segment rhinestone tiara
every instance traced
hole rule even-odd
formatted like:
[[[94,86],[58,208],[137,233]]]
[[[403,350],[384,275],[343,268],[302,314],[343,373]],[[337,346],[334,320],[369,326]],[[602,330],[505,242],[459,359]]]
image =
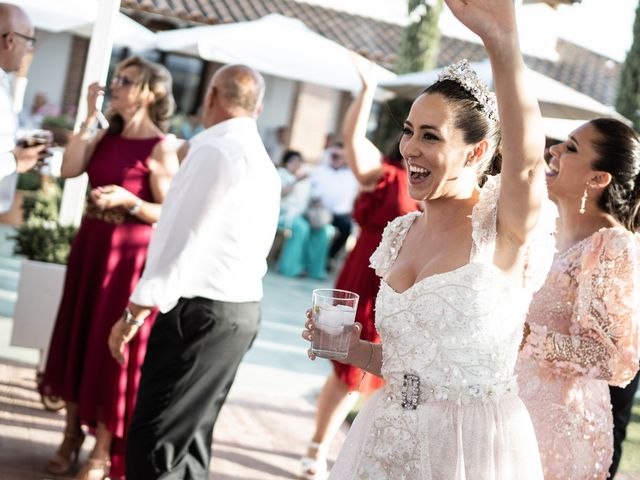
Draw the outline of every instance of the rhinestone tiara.
[[[486,84],[480,79],[469,63],[466,58],[444,68],[438,77],[438,81],[451,80],[457,83],[461,86],[477,100],[483,113],[491,120],[498,121],[499,119],[496,97],[494,93],[490,91]]]

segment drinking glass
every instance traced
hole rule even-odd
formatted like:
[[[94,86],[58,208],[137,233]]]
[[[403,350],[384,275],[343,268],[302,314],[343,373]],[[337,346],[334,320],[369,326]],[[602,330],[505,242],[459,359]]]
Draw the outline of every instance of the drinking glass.
[[[51,132],[47,130],[37,129],[33,129],[35,130],[23,131],[23,135],[18,140],[16,143],[18,147],[24,148],[33,147],[39,145],[45,145],[50,146],[53,140],[53,136]]]
[[[334,289],[315,289],[312,296],[312,306],[313,318],[315,325],[312,340],[312,353],[319,357],[331,359],[343,359],[347,357],[352,329],[355,319],[359,295],[350,291]]]

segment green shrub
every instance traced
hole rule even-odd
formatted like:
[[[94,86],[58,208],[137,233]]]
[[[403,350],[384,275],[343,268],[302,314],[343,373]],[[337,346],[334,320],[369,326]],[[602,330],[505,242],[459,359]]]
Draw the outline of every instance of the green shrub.
[[[22,255],[31,260],[53,263],[66,264],[70,251],[71,243],[76,232],[75,226],[62,226],[55,222],[48,222],[41,219],[33,219],[32,221],[24,224],[18,228],[15,236],[13,237],[16,241],[15,253]]]
[[[36,191],[41,187],[41,183],[40,174],[36,172],[32,171],[21,173],[18,175],[17,190]]]
[[[24,220],[23,224],[16,228],[16,234],[12,237],[15,241],[15,253],[26,257],[31,260],[62,264],[66,264],[73,238],[76,232],[76,226],[62,226],[58,224],[58,213],[61,196],[61,187],[56,183],[52,183],[45,189],[39,190],[32,195],[26,195],[23,202]]]
[[[42,121],[42,128],[46,129],[53,128],[57,128],[69,130],[72,130],[74,126],[74,117],[69,113],[64,113],[59,115],[49,115],[44,117]]]

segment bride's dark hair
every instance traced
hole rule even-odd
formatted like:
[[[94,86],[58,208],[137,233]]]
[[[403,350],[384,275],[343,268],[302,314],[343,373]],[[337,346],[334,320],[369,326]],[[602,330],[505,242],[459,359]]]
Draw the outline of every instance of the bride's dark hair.
[[[482,161],[478,166],[478,176],[482,184],[486,174],[499,174],[501,162],[501,133],[499,121],[491,118],[486,113],[484,107],[472,94],[456,81],[445,79],[435,83],[424,90],[422,94],[440,94],[454,108],[454,126],[463,131],[465,143],[471,144],[486,140],[489,144],[489,148]]]

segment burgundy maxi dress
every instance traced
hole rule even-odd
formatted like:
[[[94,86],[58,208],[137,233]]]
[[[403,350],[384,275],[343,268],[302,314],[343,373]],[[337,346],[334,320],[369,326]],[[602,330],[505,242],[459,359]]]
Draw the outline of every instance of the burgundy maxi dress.
[[[360,295],[355,319],[363,325],[362,339],[378,343],[380,339],[374,324],[374,307],[381,280],[370,266],[370,258],[380,243],[384,229],[391,220],[417,209],[419,205],[408,195],[408,182],[407,173],[403,163],[385,159],[382,165],[383,171],[373,191],[360,193],[355,202],[353,216],[360,228],[360,234],[355,246],[348,256],[336,281],[335,288],[352,291]],[[348,385],[350,392],[357,388],[362,374],[361,370],[353,366],[332,361],[335,373],[340,380]],[[383,380],[373,375],[367,375],[359,389],[363,393],[370,393],[383,385]]]
[[[155,312],[144,324],[126,349],[124,366],[120,366],[111,356],[107,342],[112,325],[119,319],[142,272],[152,231],[152,225],[143,222],[120,208],[100,212],[89,203],[79,230],[73,242],[68,264],[63,294],[51,340],[47,363],[40,387],[43,394],[61,396],[65,401],[77,404],[80,421],[92,428],[99,422],[104,423],[113,436],[111,477],[115,478],[124,475],[124,458],[126,435],[133,411],[148,338],[155,316]],[[153,202],[148,164],[151,152],[161,138],[131,139],[107,134],[98,144],[88,166],[87,171],[92,188],[113,184],[121,186],[145,201]]]

